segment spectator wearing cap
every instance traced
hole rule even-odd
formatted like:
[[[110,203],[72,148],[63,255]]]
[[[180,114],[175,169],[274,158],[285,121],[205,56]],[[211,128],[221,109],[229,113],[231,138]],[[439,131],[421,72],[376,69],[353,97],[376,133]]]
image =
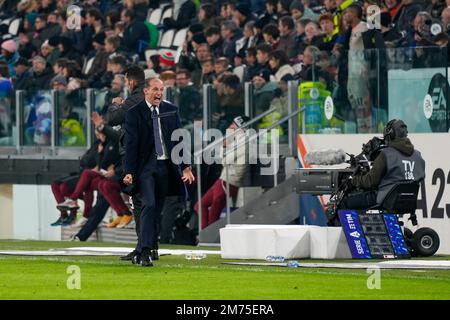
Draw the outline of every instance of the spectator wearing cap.
[[[105,51],[105,32],[101,32],[93,36],[93,46],[95,50],[95,55],[93,59],[91,67],[86,73],[87,78],[89,83],[93,83],[100,79],[102,75],[106,70],[106,67],[108,59],[109,53]]]
[[[279,19],[283,17],[284,16],[289,16],[290,14],[289,9],[290,11],[290,7],[292,0],[278,0],[277,5],[277,11]]]
[[[29,66],[27,59],[20,57],[15,64],[15,76],[13,79],[14,85],[14,89],[17,90],[22,90],[26,89],[26,85],[29,77],[30,77]]]
[[[276,84],[270,81],[270,71],[266,69],[261,69],[258,73],[254,75],[252,80],[254,88],[254,92],[253,96],[255,109],[254,112],[256,112],[255,116],[259,115],[268,110],[271,102],[274,96],[274,91],[277,87]]]
[[[149,31],[144,22],[136,20],[134,11],[127,9],[123,9],[121,15],[121,21],[125,23],[125,28],[122,39],[121,44],[126,51],[133,54],[139,54],[140,60],[145,60],[145,50],[147,46],[150,41],[150,36]]]
[[[214,57],[219,57],[223,52],[223,40],[221,36],[221,33],[220,28],[216,26],[211,26],[213,27],[210,27],[205,30],[205,34],[206,40]]]
[[[0,61],[4,61],[8,66],[10,76],[13,77],[15,76],[15,71],[14,66],[20,57],[18,52],[17,51],[17,45],[15,41],[13,40],[7,40],[2,42],[1,46],[1,50]]]
[[[64,76],[60,75],[56,75],[51,81],[50,85],[52,90],[59,91],[65,91],[67,88],[67,80]]]
[[[221,34],[224,41],[222,56],[223,56],[229,59],[229,61],[233,61],[236,54],[236,41],[242,37],[241,32],[238,27],[234,21],[224,21],[221,27]]]
[[[35,92],[39,90],[50,90],[50,82],[54,75],[50,66],[48,66],[46,60],[41,56],[35,56],[32,61],[32,67],[31,74],[26,84],[26,88],[31,92]]]
[[[279,43],[279,32],[278,28],[276,24],[269,24],[264,27],[262,31],[263,36],[265,43],[270,45],[272,49],[273,50],[277,49],[277,47]]]
[[[290,6],[290,10],[291,16],[295,23],[299,22],[304,16],[305,8],[303,4],[299,1],[293,1]]]
[[[280,39],[278,44],[277,49],[284,51],[287,55],[289,60],[293,58],[297,55],[297,48],[295,40],[295,32],[294,28],[295,28],[294,20],[289,16],[285,16],[280,19],[278,23],[278,29],[280,33]]]
[[[235,8],[233,12],[233,20],[239,28],[243,29],[246,23],[253,20],[253,19],[250,6],[246,3],[238,3]]]
[[[338,35],[334,27],[334,23],[333,16],[329,13],[323,13],[319,18],[319,22],[321,30],[323,34],[318,41],[318,48],[321,50],[331,52],[336,42]]]
[[[295,71],[289,63],[288,57],[287,56],[285,52],[280,50],[275,50],[270,54],[269,63],[272,74],[271,77],[271,81],[274,81],[278,83],[284,75],[289,74],[294,75]]]
[[[163,26],[164,30],[168,30],[174,28],[178,30],[190,26],[191,22],[196,16],[196,7],[192,0],[182,0],[176,2],[173,12],[173,16],[163,19]],[[176,7],[180,4],[178,3],[182,3],[180,7]]]
[[[250,177],[250,168],[247,159],[247,146],[241,143],[245,138],[245,129],[241,128],[251,119],[245,116],[236,116],[233,120],[226,123],[226,128],[233,131],[234,135],[232,138],[224,141],[224,148],[219,151],[222,158],[223,168],[220,176],[200,200],[202,209],[201,214],[201,229],[205,228],[219,219],[220,215],[226,204],[226,192],[227,188],[226,184],[228,183],[229,197],[236,198],[240,186],[243,187]],[[195,211],[199,214],[199,205],[197,202],[194,207]],[[225,153],[230,150],[236,150],[234,152]]]
[[[187,128],[192,128],[195,120],[201,120],[203,116],[201,96],[198,89],[194,85],[191,78],[191,75],[188,70],[184,69],[176,71],[176,95],[175,99],[176,103],[179,107],[180,118],[182,127]]]
[[[174,70],[175,68],[175,58],[172,52],[170,51],[163,51],[160,56],[159,58],[160,66],[162,71],[169,70]]]

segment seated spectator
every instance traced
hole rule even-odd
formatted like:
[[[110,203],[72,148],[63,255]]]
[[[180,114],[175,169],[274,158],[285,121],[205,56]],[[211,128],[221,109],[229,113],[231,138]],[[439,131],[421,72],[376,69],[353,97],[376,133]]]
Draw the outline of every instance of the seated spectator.
[[[121,55],[117,55],[112,58],[109,58],[107,62],[106,72],[102,75],[100,79],[92,84],[92,87],[97,88],[102,88],[109,87],[114,77],[114,75],[119,74],[123,74],[126,67],[127,62],[125,58]]]
[[[249,22],[253,20],[253,16],[252,15],[250,6],[246,3],[242,2],[237,4],[234,11],[233,12],[233,20],[239,28],[243,29],[245,25]]]
[[[45,40],[42,45],[40,49],[40,53],[39,53],[42,57],[46,59],[46,60],[49,65],[53,66],[56,61],[59,58],[60,54],[59,49],[55,47],[57,46],[52,46],[50,40]]]
[[[116,74],[113,79],[111,83],[111,87],[108,91],[105,97],[104,104],[101,110],[99,110],[99,114],[106,117],[107,111],[108,113],[108,108],[113,104],[112,102],[114,98],[119,97],[125,98],[124,97],[124,93],[123,91],[125,87],[125,79],[124,75],[120,74]]]
[[[215,74],[214,63],[213,59],[209,59],[204,61],[201,65],[202,69],[202,72],[200,82],[201,87],[205,84],[212,84],[215,78]]]
[[[66,64],[68,61],[67,59],[63,58],[58,58],[53,65],[53,71],[55,75],[63,75],[63,69]]]
[[[225,73],[217,79],[221,84],[221,94],[219,102],[220,109],[213,116],[219,124],[215,127],[223,132],[227,129],[227,124],[231,122],[234,118],[243,113],[244,109],[244,97],[243,88],[240,82],[239,77],[231,73]],[[220,80],[218,79],[223,78]]]
[[[41,14],[36,17],[35,22],[35,32],[31,42],[35,48],[41,48],[42,43],[46,40],[52,37],[57,35],[61,32],[61,28],[56,24],[47,24],[47,15]]]
[[[223,57],[222,57],[218,59],[217,59],[214,64],[214,69],[216,78],[223,74],[225,72],[229,70],[229,62],[227,58]]]
[[[80,176],[80,173],[74,173],[70,175],[63,177],[52,182],[51,188],[57,204],[63,203],[67,197],[71,195],[75,188]],[[96,156],[99,142],[98,138],[92,145],[93,146],[84,153],[80,160],[80,171],[91,168],[94,168],[96,164]],[[70,225],[76,220],[77,208],[73,208],[68,210],[64,208],[58,208],[60,215],[58,218],[51,226]],[[88,218],[89,214],[89,207],[85,207],[83,216]],[[81,220],[85,220],[80,218],[80,224],[82,223]],[[97,132],[95,136],[98,136]]]
[[[51,89],[57,91],[66,91],[67,89],[67,80],[64,76],[60,75],[56,75],[51,81]]]
[[[224,167],[219,178],[201,199],[201,229],[205,228],[219,219],[220,215],[226,204],[226,182],[229,186],[229,196],[233,198],[237,197],[238,189],[248,180],[249,166],[246,160],[246,145],[236,146],[245,139],[246,134],[244,129],[239,129],[250,119],[245,116],[239,116],[234,118],[233,122],[227,128],[231,130],[238,130],[232,138],[228,141],[224,140],[224,147],[221,151],[222,162]],[[194,208],[199,214],[199,205],[197,201]],[[236,147],[236,151],[226,154],[226,152]],[[226,167],[228,168],[228,178],[227,176]]]
[[[197,15],[198,21],[202,25],[205,30],[211,27],[220,25],[220,19],[217,18],[215,7],[212,3],[206,3],[202,4]]]
[[[381,29],[380,29],[383,39],[387,46],[396,47],[400,46],[402,41],[403,41],[403,36],[396,30],[392,28],[392,23],[390,15],[386,12],[382,12],[380,15],[380,21]]]
[[[290,6],[290,10],[291,16],[294,21],[294,24],[297,24],[302,19],[304,15],[305,9],[304,5],[299,1],[292,1],[291,5]]]
[[[18,43],[18,52],[20,56],[25,58],[28,60],[32,58],[36,53],[36,48],[32,45],[31,41],[30,36],[28,33],[21,30],[18,35],[19,40]]]
[[[241,56],[245,56],[245,50],[247,49],[255,46],[255,40],[256,40],[254,36],[254,21],[250,21],[244,26],[243,33],[244,36],[236,42],[236,52]]]
[[[289,60],[293,59],[297,54],[297,50],[295,40],[295,33],[294,29],[295,25],[293,19],[287,16],[280,19],[278,23],[278,29],[280,33],[280,39],[278,44],[277,49],[285,52]]]
[[[147,61],[146,60],[147,68],[146,70],[153,70],[156,74],[160,74],[162,71],[162,69],[160,65],[160,55],[158,54],[153,54],[155,55],[151,55]]]
[[[224,40],[222,56],[226,57],[229,61],[233,61],[236,54],[236,41],[242,37],[241,31],[240,30],[234,21],[224,21],[221,26],[221,35]]]
[[[176,76],[176,87],[177,85],[176,104],[178,105],[182,127],[188,128],[192,127],[195,120],[201,120],[203,116],[203,110],[201,106],[202,104],[201,97],[199,92],[192,82],[190,73],[186,70],[182,69],[177,71]]]
[[[65,58],[72,61],[76,62],[80,67],[83,65],[83,60],[80,54],[75,50],[74,51],[73,45],[74,43],[72,39],[68,37],[60,37],[58,46],[60,54],[59,57],[61,58]]]
[[[291,0],[278,0],[277,5],[277,12],[279,19],[280,19],[285,16],[289,16],[290,15],[289,11],[291,2]]]
[[[270,68],[269,63],[270,54],[272,50],[271,46],[265,43],[261,44],[256,47],[256,56],[257,62],[256,69],[255,67],[256,72],[261,69],[268,69]]]
[[[18,60],[15,64],[15,73],[16,75],[14,79],[14,89],[17,90],[22,90],[27,89],[26,86],[28,79],[28,77],[30,77],[29,67],[29,63],[26,59],[21,57]]]
[[[105,48],[104,46],[105,52],[109,53],[108,54],[108,58],[111,59],[118,55],[119,55],[118,50],[120,46],[121,38],[117,36],[113,35],[114,36],[110,36],[105,39]]]
[[[323,34],[318,41],[318,45],[317,43],[318,48],[322,51],[326,51],[331,52],[336,42],[337,37],[338,35],[334,28],[334,24],[333,17],[330,13],[325,13],[320,16],[319,21],[320,26]]]
[[[245,62],[246,60],[246,68],[244,78],[244,82],[247,82],[252,80],[253,79],[253,75],[259,70],[257,63],[256,54],[256,48],[248,48],[246,51]]]
[[[90,68],[87,72],[86,75],[89,83],[93,83],[100,79],[103,74],[106,70],[107,61],[108,59],[109,53],[105,51],[104,47],[105,45],[105,32],[101,32],[94,35],[93,40],[93,46],[95,50],[95,54],[94,59]]]
[[[270,71],[266,69],[261,69],[258,73],[254,75],[252,81],[255,88],[253,94],[253,105],[255,106],[254,111],[255,112],[254,116],[257,116],[268,110],[271,102],[274,96],[274,91],[277,87],[276,84],[270,81]]]
[[[196,7],[192,0],[183,0],[178,2],[177,1],[177,5],[182,5],[176,9],[179,9],[173,11],[174,16],[163,19],[163,26],[164,30],[175,29],[181,29],[189,26],[192,20],[195,19],[196,13]]]
[[[64,202],[57,205],[58,208],[68,210],[79,208],[77,200],[82,194],[85,205],[90,209],[92,208],[93,198],[93,191],[99,190],[99,186],[108,180],[114,178],[115,174],[114,168],[119,165],[120,159],[118,147],[118,142],[114,139],[109,138],[104,134],[100,132],[99,137],[101,142],[98,146],[97,163],[93,169],[84,169],[74,190]],[[117,213],[118,217],[106,226],[110,228],[116,227],[121,228],[128,224],[132,219],[131,213],[127,206],[124,204],[123,200],[117,192],[120,191],[120,186],[116,180],[116,186],[113,190],[106,188],[102,188],[102,193],[113,208]],[[108,196],[113,195],[112,198]]]
[[[263,37],[266,44],[270,45],[272,50],[276,50],[279,43],[279,31],[277,25],[273,24],[270,24],[265,26],[262,30]]]
[[[271,81],[279,82],[284,75],[289,74],[293,75],[295,74],[295,70],[289,64],[289,62],[286,54],[284,51],[276,50],[271,53],[270,56],[269,62],[270,68],[272,72],[271,79]]]
[[[13,77],[15,76],[15,71],[14,66],[20,57],[17,51],[17,46],[15,41],[13,40],[7,40],[1,43],[1,50],[0,61],[4,61],[8,66],[9,70],[9,74]]]
[[[134,11],[127,9],[123,9],[121,16],[121,21],[125,23],[125,28],[122,39],[121,43],[124,48],[128,53],[133,54],[138,54],[140,59],[143,60],[145,59],[145,50],[150,42],[150,38],[149,31],[144,22],[136,20]]]
[[[51,68],[47,64],[46,60],[40,56],[35,56],[32,61],[32,68],[30,76],[27,81],[26,88],[31,92],[35,92],[39,90],[48,90],[50,87],[50,82],[54,75]]]
[[[210,48],[212,54],[216,57],[221,56],[223,52],[223,40],[221,36],[220,28],[216,26],[211,26],[213,27],[210,27],[205,30],[205,34],[206,40]]]

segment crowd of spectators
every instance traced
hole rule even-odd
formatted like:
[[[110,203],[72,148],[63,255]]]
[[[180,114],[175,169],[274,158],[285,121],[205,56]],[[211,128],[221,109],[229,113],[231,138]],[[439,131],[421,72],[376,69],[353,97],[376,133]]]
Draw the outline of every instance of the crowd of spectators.
[[[223,130],[238,116],[244,113],[244,82],[253,82],[252,116],[256,116],[273,107],[277,110],[268,117],[264,117],[259,125],[262,129],[287,114],[287,82],[297,79],[300,83],[299,98],[312,86],[319,87],[319,95],[331,95],[336,105],[336,115],[340,120],[355,122],[355,132],[366,133],[374,129],[374,110],[387,110],[387,70],[394,66],[400,68],[447,67],[450,30],[450,0],[177,0],[166,2],[159,0],[86,0],[77,2],[65,0],[0,0],[0,99],[11,95],[14,90],[25,90],[30,97],[40,90],[54,90],[64,94],[58,119],[65,121],[60,136],[63,145],[84,145],[86,140],[80,125],[80,114],[73,111],[83,107],[85,98],[79,91],[89,88],[106,91],[104,102],[96,111],[109,123],[108,114],[117,107],[116,100],[126,97],[127,83],[123,73],[132,65],[138,65],[144,70],[146,78],[157,76],[174,92],[173,101],[179,108],[183,127],[192,128],[193,122],[203,118],[202,86],[209,83],[214,89],[211,106],[213,127]],[[30,106],[46,105],[28,113],[29,126],[25,134],[25,140],[31,143],[48,143],[48,135],[51,106],[30,100]],[[154,49],[159,37],[169,30],[177,30],[187,29],[186,38],[180,47],[159,48],[156,54],[146,55],[147,49]],[[155,25],[149,22],[150,13],[164,4],[170,5],[172,14]],[[78,24],[74,25],[69,5],[76,5],[80,8]],[[0,117],[0,135],[7,135],[8,117]],[[375,4],[381,10],[374,16],[368,15],[369,8]],[[16,34],[9,34],[11,24],[20,19]],[[74,194],[73,201],[80,195]]]
[[[450,28],[450,0],[227,0],[223,1],[197,0],[180,0],[164,3],[172,7],[172,15],[164,18],[156,27],[148,21],[151,11],[163,4],[163,0],[89,0],[75,2],[66,0],[13,0],[0,2],[0,34],[2,38],[0,60],[7,68],[0,67],[0,95],[4,96],[13,90],[26,90],[30,92],[51,89],[68,92],[85,88],[109,90],[107,103],[125,89],[117,84],[126,67],[131,64],[141,64],[148,76],[158,75],[177,91],[175,99],[179,106],[186,126],[191,126],[193,121],[202,117],[201,106],[202,84],[212,84],[217,94],[213,117],[213,126],[224,129],[236,115],[243,112],[243,102],[240,96],[243,82],[265,79],[259,75],[270,74],[268,88],[278,85],[283,77],[289,74],[301,82],[321,82],[323,86],[337,101],[338,111],[343,119],[357,121],[357,132],[367,132],[371,126],[371,113],[373,108],[386,109],[386,89],[380,79],[391,63],[411,63],[414,68],[447,64],[447,52]],[[158,30],[162,32],[172,29],[178,30],[188,28],[187,36],[177,55],[169,49],[147,57],[144,52],[157,42]],[[377,5],[382,11],[374,18],[381,24],[371,29],[367,16],[368,7]],[[80,24],[73,27],[68,6],[74,4],[80,8]],[[402,48],[397,54],[370,54],[370,49],[391,49]],[[16,34],[9,34],[9,24],[18,17],[20,22]],[[441,48],[443,59],[435,59],[436,51],[424,50],[420,47]],[[254,116],[268,108],[267,104],[255,106]],[[283,93],[279,87],[273,91],[272,99]],[[377,68],[382,70],[376,80],[373,71]],[[102,112],[108,111],[106,103]],[[68,116],[72,110],[66,110]]]

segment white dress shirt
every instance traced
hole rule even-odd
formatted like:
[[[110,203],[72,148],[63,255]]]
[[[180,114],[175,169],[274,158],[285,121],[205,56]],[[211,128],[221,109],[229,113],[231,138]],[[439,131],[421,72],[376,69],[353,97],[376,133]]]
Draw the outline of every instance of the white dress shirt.
[[[169,158],[167,149],[165,145],[163,136],[160,118],[158,116],[157,122],[158,120],[159,132],[161,140],[162,150],[163,148],[163,153],[160,157],[158,154],[157,159],[158,160],[168,160]],[[150,103],[147,100],[146,103],[150,109],[151,112],[153,112],[153,110],[154,106]],[[156,112],[159,116],[159,109],[160,108],[156,107]]]

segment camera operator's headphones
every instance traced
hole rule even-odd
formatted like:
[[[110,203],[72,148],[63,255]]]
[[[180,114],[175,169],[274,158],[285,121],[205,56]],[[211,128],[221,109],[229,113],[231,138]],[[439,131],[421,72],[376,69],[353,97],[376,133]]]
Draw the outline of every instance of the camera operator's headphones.
[[[405,131],[401,133],[402,137],[406,137],[408,132],[407,130],[407,126],[402,120],[396,119],[391,119],[386,125],[384,129],[383,134],[385,141],[388,142],[393,140],[397,138],[397,132],[395,132],[403,127]]]

